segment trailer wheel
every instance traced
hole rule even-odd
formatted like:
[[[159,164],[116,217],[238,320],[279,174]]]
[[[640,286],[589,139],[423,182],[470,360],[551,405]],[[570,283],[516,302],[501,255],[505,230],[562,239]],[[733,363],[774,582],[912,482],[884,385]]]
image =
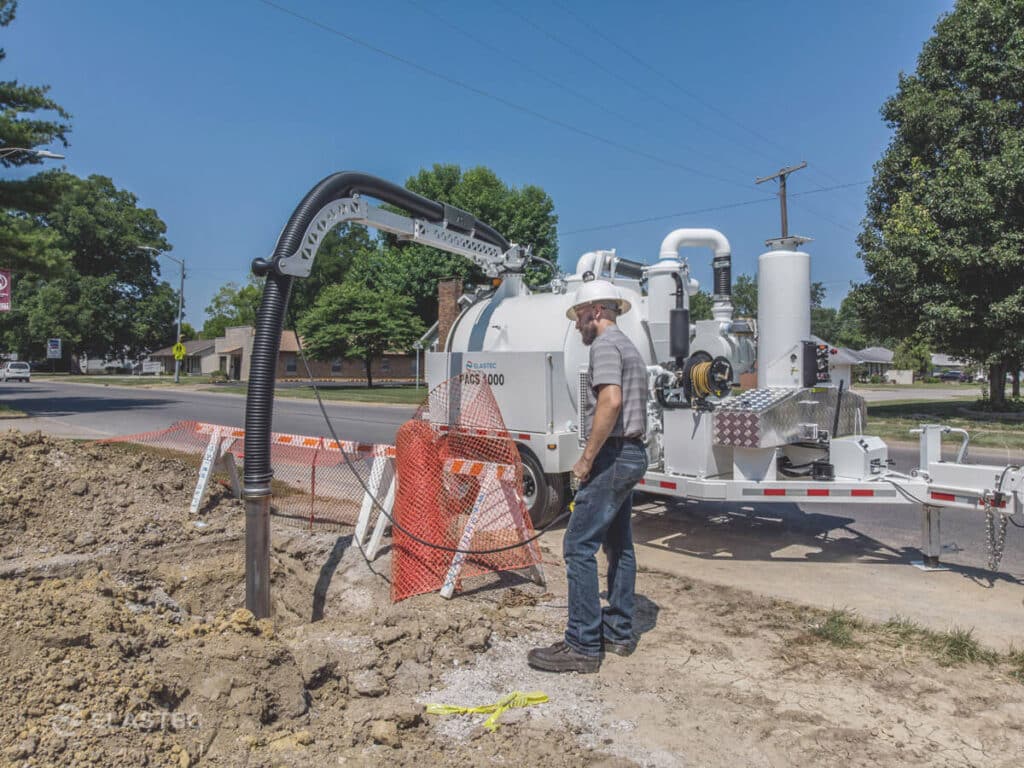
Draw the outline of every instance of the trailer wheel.
[[[523,498],[535,529],[543,527],[560,514],[566,508],[568,487],[567,474],[545,474],[539,461],[530,449],[517,443],[523,466]]]

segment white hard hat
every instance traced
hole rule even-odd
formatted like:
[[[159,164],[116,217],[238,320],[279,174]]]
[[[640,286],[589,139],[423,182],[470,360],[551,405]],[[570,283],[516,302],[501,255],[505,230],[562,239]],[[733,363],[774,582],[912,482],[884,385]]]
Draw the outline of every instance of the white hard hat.
[[[584,283],[576,292],[573,305],[567,310],[566,315],[569,319],[575,322],[577,318],[576,310],[582,307],[595,304],[612,304],[618,307],[619,314],[624,314],[630,310],[631,306],[630,302],[623,298],[618,288],[608,281],[602,280],[592,280]]]

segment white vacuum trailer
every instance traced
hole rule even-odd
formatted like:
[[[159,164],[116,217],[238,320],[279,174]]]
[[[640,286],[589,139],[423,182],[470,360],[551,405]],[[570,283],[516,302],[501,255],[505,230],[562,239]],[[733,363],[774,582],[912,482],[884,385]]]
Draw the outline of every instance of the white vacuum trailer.
[[[650,467],[641,488],[653,494],[721,501],[753,502],[912,503],[922,507],[924,563],[936,564],[939,556],[939,510],[948,507],[985,512],[1004,533],[1006,518],[1021,506],[1021,469],[963,464],[967,433],[937,425],[921,426],[921,467],[909,476],[890,470],[886,444],[879,438],[864,434],[866,408],[862,397],[833,384],[830,374],[832,349],[810,338],[810,255],[800,250],[801,238],[770,240],[758,263],[758,318],[733,318],[729,241],[713,229],[677,229],[664,237],[656,263],[647,265],[619,257],[614,251],[592,251],[579,258],[574,274],[555,279],[550,292],[532,293],[518,273],[506,274],[496,291],[462,297],[467,305],[451,328],[443,351],[426,355],[427,381],[432,388],[457,375],[488,382],[523,458],[526,502],[536,525],[552,519],[567,503],[570,472],[585,443],[580,406],[589,353],[565,313],[587,273],[615,284],[633,308],[618,321],[648,364],[650,390],[647,445]],[[711,249],[714,275],[712,319],[689,323],[689,300],[699,287],[691,275],[683,249]],[[950,432],[963,438],[957,462],[941,461],[941,438]],[[756,368],[757,388],[731,394],[741,375]]]
[[[246,418],[247,603],[266,616],[270,463],[269,439],[275,361],[291,280],[309,275],[322,238],[340,223],[357,223],[472,259],[490,278],[502,278],[499,288],[462,297],[466,305],[448,334],[444,352],[427,353],[427,376],[431,389],[454,377],[489,384],[508,430],[517,442],[524,464],[524,492],[534,523],[540,526],[563,509],[568,498],[569,474],[586,441],[580,416],[589,353],[565,313],[587,273],[613,282],[633,309],[620,317],[620,327],[633,340],[649,367],[648,446],[650,469],[641,484],[649,493],[694,499],[751,503],[894,503],[918,505],[922,513],[923,565],[936,565],[941,551],[939,517],[945,508],[986,514],[992,567],[998,565],[1009,517],[1022,508],[1024,474],[1019,466],[964,464],[968,433],[934,424],[920,426],[920,468],[904,475],[889,468],[887,447],[881,439],[864,434],[865,408],[862,398],[831,382],[830,348],[810,338],[810,258],[797,238],[772,239],[758,263],[758,318],[734,318],[731,297],[731,249],[725,236],[712,229],[677,229],[664,237],[656,262],[649,265],[619,257],[614,251],[593,251],[580,257],[574,274],[555,278],[549,291],[532,292],[521,278],[533,255],[465,211],[421,197],[388,182],[359,172],[340,172],[321,181],[296,209],[269,260],[256,259],[253,270],[268,277],[257,326]],[[713,319],[689,322],[689,300],[698,288],[680,251],[693,248],[710,249],[713,261]],[[954,462],[942,461],[941,439],[953,433],[963,440]],[[733,387],[756,365],[757,387],[733,394]],[[406,213],[371,205],[362,195],[379,198]]]

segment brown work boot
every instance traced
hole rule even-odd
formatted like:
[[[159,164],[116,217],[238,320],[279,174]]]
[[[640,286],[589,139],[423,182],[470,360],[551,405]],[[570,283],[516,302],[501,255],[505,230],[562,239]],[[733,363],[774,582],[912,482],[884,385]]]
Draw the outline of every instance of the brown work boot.
[[[530,649],[527,659],[529,666],[535,669],[551,672],[577,672],[582,674],[598,672],[600,665],[600,657],[584,654],[575,650],[562,640],[547,647]]]

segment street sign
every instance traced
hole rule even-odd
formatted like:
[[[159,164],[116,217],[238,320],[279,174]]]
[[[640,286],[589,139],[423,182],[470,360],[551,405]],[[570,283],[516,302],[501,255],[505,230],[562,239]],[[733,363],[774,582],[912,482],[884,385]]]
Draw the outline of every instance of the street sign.
[[[11,309],[11,275],[9,270],[0,270],[0,312],[9,312]]]
[[[52,338],[47,340],[47,359],[62,359],[62,343],[60,338]]]
[[[184,344],[178,341],[172,348],[172,352],[175,359],[179,361],[185,358],[186,352],[186,348]]]

